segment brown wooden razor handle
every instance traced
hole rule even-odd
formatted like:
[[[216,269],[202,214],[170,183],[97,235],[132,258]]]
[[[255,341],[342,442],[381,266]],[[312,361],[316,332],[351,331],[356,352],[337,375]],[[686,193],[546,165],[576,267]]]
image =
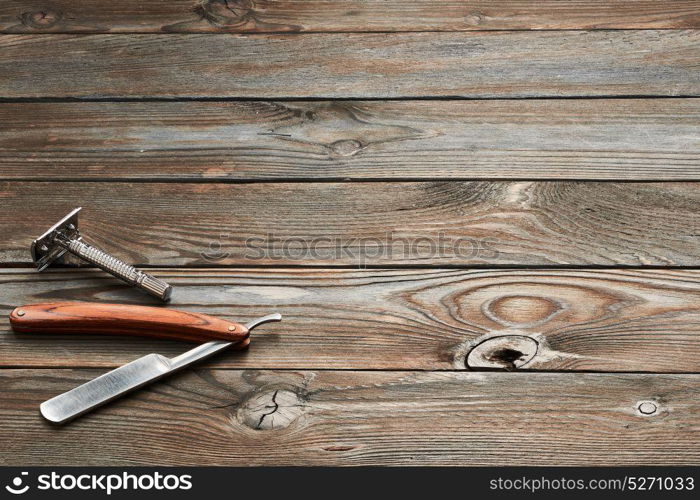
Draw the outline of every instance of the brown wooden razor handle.
[[[214,340],[222,340],[239,343],[241,348],[248,344],[248,330],[244,325],[203,314],[156,307],[115,304],[68,302],[24,305],[13,310],[10,315],[10,322],[15,332],[102,334],[147,336],[163,339],[171,339],[194,342],[204,342]]]

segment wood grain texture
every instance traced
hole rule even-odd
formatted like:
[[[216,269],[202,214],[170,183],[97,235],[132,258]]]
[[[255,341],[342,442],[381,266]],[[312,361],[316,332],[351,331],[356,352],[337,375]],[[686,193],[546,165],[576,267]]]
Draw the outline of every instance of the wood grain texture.
[[[130,263],[158,265],[348,265],[353,266],[397,264],[443,265],[697,265],[700,252],[700,191],[696,183],[480,182],[260,183],[256,184],[84,182],[0,182],[0,231],[5,237],[0,263],[28,263],[30,242],[76,206],[82,206],[80,226],[87,240]]]
[[[6,0],[0,4],[0,33],[139,32],[260,32],[283,31],[295,32],[312,31],[449,31],[511,29],[642,28],[700,28],[700,10],[695,0],[670,0],[662,2],[647,0],[588,0],[568,1],[546,0],[535,2],[516,0],[479,0],[466,2],[450,0],[157,0],[146,2],[135,0],[82,0],[79,6],[68,0],[52,0],[49,4],[42,0]]]
[[[113,335],[132,335],[200,343],[212,340],[223,340],[240,344],[248,338],[248,329],[243,325],[201,313],[136,305],[68,301],[64,302],[36,303],[19,306],[10,313],[10,324],[13,331],[23,333]]]
[[[464,369],[468,356],[471,369],[657,372],[700,372],[700,270],[453,270],[381,269],[359,270],[325,269],[208,269],[172,270],[158,269],[153,272],[174,284],[171,308],[201,312],[242,322],[276,311],[282,313],[284,321],[254,330],[249,351],[224,353],[208,362],[217,367],[260,368],[407,369],[430,370]],[[30,270],[4,269],[0,274],[2,305],[0,312],[0,358],[2,366],[45,367],[87,366],[115,367],[152,352],[172,357],[191,347],[187,344],[135,338],[74,335],[19,334],[10,331],[7,315],[19,303],[52,300],[139,303],[143,300],[138,292],[97,270],[60,270],[37,273]]]
[[[411,97],[444,96],[479,97],[608,96],[632,95],[697,96],[700,92],[700,30],[644,30],[640,31],[542,31],[435,33],[270,35],[193,34],[185,35],[6,35],[0,39],[0,97],[15,98],[52,97],[105,98],[128,97],[238,97],[261,98],[290,97]]]
[[[238,180],[449,179],[470,178],[700,180],[700,99],[616,99],[548,100],[256,102],[146,102],[0,103],[0,179]]]
[[[3,465],[62,465],[69,456],[73,465],[435,465],[696,465],[700,463],[698,419],[700,412],[700,375],[551,374],[264,371],[195,370],[172,376],[59,429],[42,420],[37,410],[40,402],[100,374],[100,370],[76,370],[0,370],[0,437],[3,443],[0,461]],[[656,408],[651,415],[637,409],[644,402],[643,409]]]

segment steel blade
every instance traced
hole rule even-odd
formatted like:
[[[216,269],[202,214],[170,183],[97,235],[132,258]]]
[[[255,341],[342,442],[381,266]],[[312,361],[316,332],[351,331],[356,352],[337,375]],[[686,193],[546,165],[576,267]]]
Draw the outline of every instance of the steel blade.
[[[149,354],[111,371],[73,389],[48,400],[41,404],[40,409],[41,413],[47,420],[57,423],[64,423],[90,410],[106,403],[122,395],[145,385],[171,372],[171,364],[169,359],[158,354]]]
[[[208,357],[234,344],[226,341],[211,341],[196,347],[182,354],[171,359],[159,354],[150,354],[133,361],[96,378],[71,390],[46,401],[40,405],[41,414],[49,421],[59,424],[64,423],[77,417],[122,395],[132,391],[198,361]],[[245,325],[249,331],[262,323],[281,320],[281,315],[276,313],[255,320]]]

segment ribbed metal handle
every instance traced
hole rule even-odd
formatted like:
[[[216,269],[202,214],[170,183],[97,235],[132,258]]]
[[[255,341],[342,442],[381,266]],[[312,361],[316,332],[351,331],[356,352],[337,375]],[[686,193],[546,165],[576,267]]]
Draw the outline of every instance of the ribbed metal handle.
[[[70,240],[67,249],[72,253],[93,264],[101,269],[158,298],[164,301],[169,300],[171,294],[172,288],[169,284],[164,281],[149,274],[139,270],[117,258],[80,240]]]

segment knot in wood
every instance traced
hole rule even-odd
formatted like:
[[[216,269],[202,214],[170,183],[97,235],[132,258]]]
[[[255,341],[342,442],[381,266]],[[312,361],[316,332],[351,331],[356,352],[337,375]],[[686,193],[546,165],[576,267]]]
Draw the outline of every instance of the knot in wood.
[[[473,347],[466,356],[465,363],[466,367],[470,369],[504,369],[509,370],[518,369],[533,359],[537,353],[539,345],[537,341],[529,337],[522,335],[505,335],[494,337],[487,339]]]
[[[238,420],[246,426],[256,430],[276,430],[286,428],[304,413],[304,403],[294,391],[283,389],[279,389],[255,394],[247,400],[238,410]]]
[[[467,24],[472,25],[479,25],[483,22],[484,14],[478,11],[473,11],[471,12],[465,16],[465,20]]]
[[[658,406],[655,402],[651,401],[643,401],[638,403],[637,410],[643,415],[647,415],[647,416],[656,414],[658,411]]]
[[[247,20],[253,8],[253,2],[250,0],[206,0],[194,9],[200,16],[211,24],[217,26],[229,26],[241,24]]]
[[[526,295],[506,295],[484,303],[482,310],[487,317],[505,326],[523,328],[530,328],[544,324],[566,309],[566,305],[552,298]]]
[[[351,156],[355,154],[361,150],[363,146],[361,142],[356,140],[349,139],[347,140],[339,140],[332,143],[328,146],[333,156]]]
[[[38,11],[21,13],[20,18],[23,25],[34,28],[41,29],[50,28],[59,22],[62,17],[62,13],[58,11],[47,9]]]

